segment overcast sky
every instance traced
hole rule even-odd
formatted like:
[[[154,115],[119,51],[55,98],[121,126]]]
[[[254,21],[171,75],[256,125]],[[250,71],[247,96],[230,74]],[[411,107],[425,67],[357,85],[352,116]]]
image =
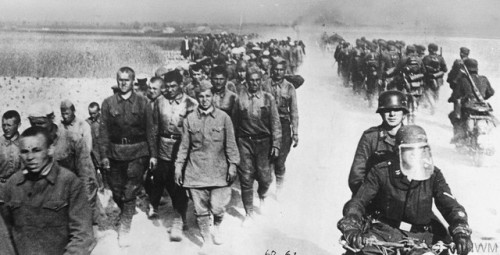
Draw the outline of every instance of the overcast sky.
[[[291,23],[299,17],[309,20],[314,19],[323,13],[335,16],[347,23],[385,25],[411,25],[416,24],[428,26],[449,26],[458,29],[462,26],[473,26],[498,30],[500,19],[498,12],[500,1],[496,0],[345,0],[192,0],[39,0],[0,0],[0,20],[5,21],[11,20],[20,21],[86,21],[101,22],[168,21],[207,23],[238,23],[241,17],[247,22],[284,23]]]

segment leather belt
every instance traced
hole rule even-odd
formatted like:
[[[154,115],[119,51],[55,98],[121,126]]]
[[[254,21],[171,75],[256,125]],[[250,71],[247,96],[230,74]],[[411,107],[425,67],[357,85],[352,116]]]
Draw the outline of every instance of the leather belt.
[[[146,137],[144,136],[133,136],[131,137],[118,137],[110,138],[111,143],[118,144],[134,144],[146,141]]]
[[[252,140],[259,140],[269,138],[272,136],[268,134],[261,134],[259,135],[245,135],[238,137],[240,138],[244,138]]]

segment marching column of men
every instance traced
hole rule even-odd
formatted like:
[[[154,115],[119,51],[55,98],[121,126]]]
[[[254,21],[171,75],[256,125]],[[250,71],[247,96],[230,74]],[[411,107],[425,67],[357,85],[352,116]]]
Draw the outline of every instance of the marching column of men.
[[[120,212],[117,220],[118,244],[123,247],[131,245],[130,232],[138,200],[144,187],[148,197],[148,217],[153,220],[160,218],[160,202],[165,190],[170,197],[175,214],[168,232],[172,241],[181,241],[187,225],[188,202],[192,199],[203,245],[222,244],[224,234],[219,231],[231,195],[232,185],[238,176],[245,213],[244,227],[250,225],[254,221],[253,188],[254,180],[258,182],[257,194],[261,202],[260,213],[265,213],[265,202],[275,174],[277,192],[282,189],[285,172],[285,162],[291,147],[298,145],[298,117],[296,88],[304,82],[301,76],[290,76],[290,70],[297,72],[297,64],[290,65],[272,42],[270,47],[279,51],[272,56],[254,47],[248,54],[259,59],[253,59],[244,53],[229,61],[217,61],[207,57],[189,66],[189,70],[160,68],[146,85],[135,86],[136,74],[131,67],[121,67],[116,74],[117,85],[112,87],[114,94],[105,99],[101,105],[94,101],[88,105],[89,118],[84,121],[76,116],[75,105],[67,99],[60,103],[61,122],[56,124],[54,110],[45,103],[36,103],[27,111],[31,127],[19,135],[21,116],[15,111],[6,111],[2,119],[3,135],[0,139],[0,208],[8,233],[0,229],[0,233],[10,238],[14,251],[22,254],[89,254],[96,244],[97,226],[106,215],[96,193],[106,188],[111,190],[113,200]],[[38,241],[29,243],[28,239],[36,234],[40,236]],[[53,229],[42,233],[47,225]],[[279,47],[290,47],[283,43]]]

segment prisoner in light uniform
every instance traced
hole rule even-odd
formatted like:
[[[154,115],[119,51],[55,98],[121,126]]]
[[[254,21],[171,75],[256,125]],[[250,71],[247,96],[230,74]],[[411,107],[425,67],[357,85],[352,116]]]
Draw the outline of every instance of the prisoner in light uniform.
[[[286,61],[282,61],[273,64],[271,70],[272,78],[267,80],[263,86],[263,90],[274,96],[280,119],[281,127],[281,144],[279,156],[274,162],[274,171],[276,178],[276,183],[278,191],[281,189],[284,179],[286,168],[285,163],[293,142],[293,146],[296,147],[299,141],[298,132],[299,119],[298,112],[297,99],[295,87],[290,83],[284,79],[286,68]]]
[[[20,116],[18,112],[13,110],[9,110],[3,114],[2,119],[2,129],[4,134],[0,138],[0,195],[1,195],[3,187],[7,181],[15,172],[21,168],[21,161],[19,147],[19,137],[18,128],[21,124]]]
[[[182,140],[176,162],[176,180],[179,185],[188,188],[193,200],[198,225],[204,242],[204,246],[213,240],[215,244],[223,244],[219,229],[225,213],[225,209],[231,198],[231,184],[236,176],[236,167],[240,162],[239,154],[235,139],[232,121],[227,113],[213,106],[213,95],[210,83],[202,83],[196,92],[199,105],[195,111],[187,116],[183,123]],[[211,234],[210,228],[212,221],[209,214],[213,215],[214,230]]]
[[[281,144],[281,127],[276,103],[272,95],[262,90],[261,85],[261,72],[259,68],[250,68],[247,73],[247,83],[248,89],[240,92],[239,96],[233,111],[233,118],[241,160],[238,173],[240,178],[242,199],[246,213],[246,217],[244,222],[244,226],[251,224],[253,217],[254,210],[253,205],[253,185],[255,179],[258,183],[258,188],[257,192],[261,202],[261,212],[262,212],[266,196],[272,180],[271,160],[278,157]]]
[[[150,213],[150,217],[157,217],[161,196],[166,188],[172,200],[172,203],[175,213],[173,224],[170,233],[170,241],[181,241],[183,228],[186,223],[186,214],[188,203],[188,198],[184,189],[175,183],[175,161],[181,140],[182,132],[182,124],[185,118],[197,107],[197,103],[194,99],[183,93],[180,86],[183,77],[178,71],[174,70],[164,75],[165,87],[165,92],[164,96],[160,97],[155,101],[153,113],[153,122],[154,128],[152,134],[156,145],[158,143],[158,167],[154,169],[152,174],[154,180],[151,189],[148,190],[153,212]],[[203,83],[208,81],[201,81]]]
[[[61,123],[63,127],[69,131],[74,133],[77,135],[82,137],[85,141],[85,145],[89,146],[89,150],[93,149],[92,148],[92,138],[90,125],[83,120],[76,117],[75,114],[75,106],[71,101],[67,100],[62,100],[60,107],[62,119]]]

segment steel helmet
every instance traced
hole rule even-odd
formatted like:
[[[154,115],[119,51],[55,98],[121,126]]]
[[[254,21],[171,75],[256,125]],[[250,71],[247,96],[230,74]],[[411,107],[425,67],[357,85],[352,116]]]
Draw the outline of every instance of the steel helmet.
[[[395,138],[395,142],[396,146],[404,145],[407,144],[428,144],[427,137],[425,130],[421,127],[417,125],[405,125],[400,128],[397,133]]]
[[[379,97],[378,102],[378,107],[376,113],[380,113],[387,110],[402,110],[405,114],[409,113],[409,109],[408,109],[406,96],[401,92],[400,91],[390,90],[391,91],[386,91],[382,93]]]
[[[414,125],[410,125],[406,126],[402,126],[398,131],[396,135],[396,147],[397,145],[401,171],[409,180],[423,181],[429,179],[432,175],[434,171],[434,166],[430,148],[427,141],[427,135],[422,127]]]

